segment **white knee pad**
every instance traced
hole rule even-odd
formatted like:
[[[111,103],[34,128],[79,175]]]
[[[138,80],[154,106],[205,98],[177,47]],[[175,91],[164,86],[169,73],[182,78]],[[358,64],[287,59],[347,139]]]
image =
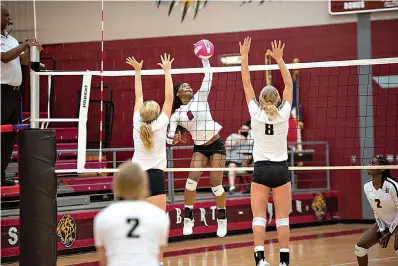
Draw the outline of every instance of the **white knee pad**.
[[[212,191],[215,196],[219,196],[223,195],[225,191],[222,185],[217,185],[219,186],[212,187]]]
[[[254,226],[263,226],[265,229],[266,225],[266,219],[261,217],[255,217],[254,219],[253,217],[252,226],[254,229]]]
[[[280,218],[282,219],[277,219],[276,222],[276,226],[277,228],[281,226],[289,226],[289,218]]]
[[[197,187],[197,182],[193,180],[189,179],[187,179],[186,186],[186,188],[185,186],[186,190],[191,191],[195,191]]]
[[[355,255],[358,257],[363,257],[367,255],[368,251],[367,249],[360,247],[356,245],[355,246]]]

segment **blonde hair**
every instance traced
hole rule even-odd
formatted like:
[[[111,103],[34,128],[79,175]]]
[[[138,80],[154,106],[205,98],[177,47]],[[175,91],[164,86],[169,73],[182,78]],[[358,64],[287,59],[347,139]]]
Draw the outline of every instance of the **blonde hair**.
[[[160,107],[158,103],[154,101],[145,101],[140,109],[140,114],[142,121],[140,127],[140,137],[146,150],[149,150],[153,148],[153,135],[151,123],[154,119],[156,119],[160,112]]]
[[[129,160],[121,164],[118,168],[120,170],[115,174],[112,185],[115,198],[123,199],[128,200],[138,200],[146,198],[149,194],[148,182],[148,178],[147,174],[139,165],[134,163],[130,160]]]
[[[264,109],[271,118],[275,118],[278,114],[278,112],[277,105],[280,103],[281,99],[278,91],[275,87],[271,86],[267,86],[262,89],[262,90],[259,97],[259,103],[261,108]]]

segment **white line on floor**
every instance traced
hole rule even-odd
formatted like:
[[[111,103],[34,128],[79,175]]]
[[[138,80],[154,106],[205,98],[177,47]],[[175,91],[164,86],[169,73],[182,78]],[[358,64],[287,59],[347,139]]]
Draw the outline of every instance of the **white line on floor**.
[[[397,258],[395,257],[388,257],[386,258],[370,259],[369,262],[377,261],[388,260]],[[357,264],[357,262],[348,262],[350,263],[336,264],[330,266],[337,266],[350,265]]]

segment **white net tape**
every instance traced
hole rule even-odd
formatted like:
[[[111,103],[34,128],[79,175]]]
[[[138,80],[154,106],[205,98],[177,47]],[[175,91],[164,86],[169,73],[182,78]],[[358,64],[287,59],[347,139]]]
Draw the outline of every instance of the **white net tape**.
[[[79,118],[45,119],[38,119],[34,122],[79,122],[78,135],[78,162],[77,169],[56,170],[57,173],[112,173],[117,172],[117,169],[85,169],[86,157],[87,131],[87,123],[91,84],[92,76],[104,76],[111,77],[134,76],[136,72],[129,70],[123,71],[89,71],[47,71],[35,72],[31,71],[31,75],[46,76],[83,76],[82,90],[80,106]],[[297,63],[287,64],[288,69],[333,68],[337,67],[368,66],[398,64],[398,56],[391,58],[368,59],[358,60],[334,61],[323,62]],[[398,169],[398,165],[391,165],[387,166],[295,166],[289,167],[289,170],[298,171],[327,170],[352,170],[375,169]],[[210,72],[215,73],[240,72],[241,66],[233,66],[231,67],[192,68],[174,69],[170,72],[175,75],[182,74],[191,74],[206,73]],[[213,171],[228,171],[229,168],[167,168],[165,172]],[[279,70],[279,65],[253,65],[248,68],[253,72],[256,71]],[[164,75],[163,69],[153,69],[151,70],[142,70],[141,75],[145,76]],[[253,171],[253,167],[239,167],[239,171]]]

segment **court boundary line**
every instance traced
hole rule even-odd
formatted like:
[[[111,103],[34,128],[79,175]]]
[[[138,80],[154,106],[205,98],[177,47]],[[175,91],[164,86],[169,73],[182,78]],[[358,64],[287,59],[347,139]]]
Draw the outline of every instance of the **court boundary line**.
[[[367,260],[370,262],[379,261],[386,260],[395,259],[398,257],[384,257],[386,258],[381,258],[371,259]],[[330,265],[333,266],[340,266],[351,265],[359,263],[357,262],[348,262],[350,263],[336,264]]]

